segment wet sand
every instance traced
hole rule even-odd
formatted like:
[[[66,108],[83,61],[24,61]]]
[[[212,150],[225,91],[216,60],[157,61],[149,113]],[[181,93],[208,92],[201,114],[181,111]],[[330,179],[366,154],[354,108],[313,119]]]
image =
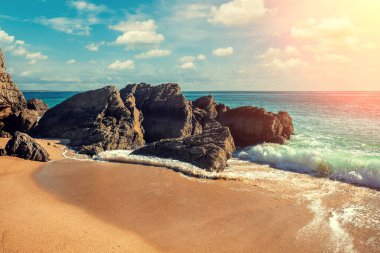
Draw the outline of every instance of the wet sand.
[[[342,196],[350,197],[354,196],[358,203],[369,201],[376,207],[380,202],[380,198],[377,192],[340,183],[339,190],[327,180],[312,179],[305,175],[295,175],[293,180],[288,179],[272,181],[267,178],[248,182],[221,180],[203,180],[186,177],[179,173],[163,168],[148,166],[63,159],[61,154],[63,146],[57,144],[47,145],[47,141],[40,141],[56,161],[45,163],[33,162],[11,157],[0,157],[0,252],[210,252],[376,252],[380,227],[367,226],[361,229],[349,223],[343,227],[340,222],[342,215],[338,211],[338,207],[346,206],[348,202],[342,200]],[[335,225],[337,231],[330,233],[331,228]],[[299,198],[300,190],[302,193],[304,198]],[[328,198],[319,194],[325,192]],[[259,167],[264,172],[268,169]],[[0,139],[0,147],[4,141]]]

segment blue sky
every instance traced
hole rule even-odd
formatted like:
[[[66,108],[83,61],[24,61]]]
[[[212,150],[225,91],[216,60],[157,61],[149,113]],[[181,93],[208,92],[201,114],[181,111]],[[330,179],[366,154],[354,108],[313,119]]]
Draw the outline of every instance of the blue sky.
[[[156,84],[168,82],[178,82],[184,90],[334,90],[378,89],[372,83],[380,80],[377,74],[367,87],[357,86],[357,82],[370,73],[376,72],[377,66],[366,67],[356,76],[348,81],[342,77],[355,66],[349,66],[350,57],[355,57],[354,52],[331,52],[332,48],[322,54],[318,40],[309,45],[299,45],[297,38],[287,39],[293,28],[311,33],[316,27],[307,27],[301,23],[308,20],[306,7],[290,0],[286,7],[279,0],[230,0],[194,1],[161,0],[153,1],[121,0],[107,1],[95,0],[89,1],[67,0],[14,0],[3,2],[0,11],[0,45],[6,56],[8,68],[17,84],[24,90],[86,90],[112,84],[121,87],[128,83],[141,82]],[[309,14],[323,25],[328,21],[339,26],[337,32],[346,31],[347,39],[357,35],[347,32],[346,26],[351,24],[344,12],[334,17],[325,17],[321,14],[315,14],[310,7]],[[329,73],[324,60],[335,66],[337,62],[344,64],[340,70]],[[375,41],[369,40],[368,32],[360,47],[376,47]],[[289,5],[293,7],[294,13],[299,13],[296,8],[305,10],[305,15],[293,15],[289,10]],[[310,58],[310,52],[302,52],[306,48],[313,48],[317,54]],[[337,38],[330,36],[328,40],[338,42]]]

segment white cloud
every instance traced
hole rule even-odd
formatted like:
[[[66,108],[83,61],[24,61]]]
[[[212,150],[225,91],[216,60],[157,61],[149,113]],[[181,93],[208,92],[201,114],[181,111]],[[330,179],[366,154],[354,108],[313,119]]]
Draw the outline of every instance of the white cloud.
[[[198,54],[200,55],[197,55],[196,59],[199,61],[203,61],[206,60],[206,56],[202,54]]]
[[[192,62],[186,62],[182,64],[178,67],[181,69],[186,70],[195,69],[196,67],[194,63]]]
[[[27,59],[32,60],[46,60],[48,57],[44,55],[40,52],[36,52],[38,53],[28,53],[26,56]]]
[[[92,12],[99,13],[105,11],[106,11],[107,7],[103,5],[97,5],[89,2],[83,1],[71,1],[70,0],[69,5],[75,8],[79,11],[86,12]]]
[[[91,51],[98,51],[99,49],[99,45],[94,43],[93,43],[86,45],[86,48]]]
[[[300,53],[297,48],[290,46],[288,46],[283,49],[277,48],[270,48],[265,52],[257,57],[257,58],[262,60],[263,62],[262,66],[282,70],[294,68],[307,65],[300,57]]]
[[[6,32],[2,30],[0,30],[0,43],[3,44],[10,44],[14,42],[14,36],[11,36]]]
[[[155,49],[136,55],[135,57],[139,59],[145,59],[149,58],[162,57],[167,56],[171,54],[171,51],[167,50],[159,49]]]
[[[131,70],[135,68],[134,62],[130,60],[123,61],[117,60],[116,61],[109,65],[108,68],[109,69],[118,71],[123,70]]]
[[[89,20],[76,19],[72,19],[64,17],[59,17],[48,19],[44,17],[41,17],[36,20],[36,22],[46,26],[50,27],[55,30],[67,33],[67,34],[82,35],[88,36],[90,33],[91,29],[89,25],[89,24],[93,24],[93,22],[89,22]]]
[[[232,55],[234,53],[234,49],[232,47],[228,47],[226,48],[218,48],[213,50],[212,52],[214,55],[219,57],[228,56]]]
[[[88,49],[90,51],[99,51],[100,46],[103,46],[108,44],[104,41],[100,41],[102,42],[92,43],[90,43],[85,46],[87,50]]]
[[[293,38],[306,41],[305,42],[304,48],[314,53],[335,53],[344,50],[361,50],[372,49],[375,45],[370,42],[363,42],[359,37],[359,30],[352,21],[350,17],[335,17],[333,18],[325,18],[320,20],[310,19],[300,25],[292,27],[290,33]]]
[[[218,7],[212,5],[211,12],[211,16],[208,21],[213,24],[221,24],[229,26],[238,25],[242,25],[247,24],[257,19],[263,17],[267,13],[268,9],[265,7],[264,0],[234,0],[223,4]]]
[[[32,72],[30,71],[23,71],[25,72],[21,72],[20,75],[21,76],[23,77],[30,76]]]
[[[325,53],[321,54],[317,54],[316,57],[316,61],[320,62],[331,63],[342,64],[351,63],[352,61],[347,57],[343,55],[331,53]]]
[[[8,33],[3,30],[0,29],[0,46],[4,46],[4,50],[10,52],[14,55],[19,56],[25,56],[26,59],[30,60],[29,64],[35,64],[37,61],[42,60],[46,60],[48,57],[44,55],[40,52],[35,53],[31,52],[28,51],[25,44],[25,41],[21,40],[16,40],[14,36],[9,35]]]
[[[71,59],[67,61],[66,60],[66,64],[75,64],[76,62],[76,60],[75,59]]]
[[[115,43],[119,45],[125,45],[133,48],[137,46],[145,45],[160,44],[164,39],[164,35],[157,33],[157,27],[153,19],[145,21],[130,21],[122,22],[109,28],[122,32],[124,33],[116,39]]]
[[[209,13],[210,5],[201,3],[197,3],[193,4],[189,4],[185,6],[181,6],[180,10],[178,11],[177,15],[182,18],[189,19],[204,18],[209,16]]]
[[[195,58],[194,56],[184,56],[179,59],[181,63],[192,62],[196,59]]]

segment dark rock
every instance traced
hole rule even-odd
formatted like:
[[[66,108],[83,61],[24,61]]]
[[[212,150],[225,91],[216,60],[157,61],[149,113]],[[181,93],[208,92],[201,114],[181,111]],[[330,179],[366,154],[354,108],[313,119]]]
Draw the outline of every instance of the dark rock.
[[[142,125],[145,131],[145,140],[148,142],[152,142],[169,138],[179,138],[189,136],[192,134],[193,124],[193,119],[191,107],[191,103],[181,94],[178,84],[169,83],[156,86],[152,86],[148,84],[143,83],[139,84],[130,84],[120,91],[123,101],[129,93],[135,95],[137,108],[142,111],[143,117]]]
[[[0,130],[0,138],[11,138],[12,137],[12,133],[11,135],[10,133],[3,130]]]
[[[210,96],[204,96],[199,98],[191,103],[193,104],[193,108],[198,108],[203,110],[207,112],[207,116],[210,118],[216,118],[217,116],[216,104],[214,100],[213,96],[209,95]]]
[[[12,138],[8,142],[5,149],[6,155],[10,156],[14,156],[30,160],[37,161],[46,162],[50,160],[48,154],[45,149],[32,138],[28,135],[20,132],[16,132]]]
[[[16,85],[13,81],[11,77],[6,71],[4,57],[0,49],[0,130],[5,126],[5,122],[7,118],[13,114],[26,108],[26,101],[23,95]]]
[[[0,149],[0,156],[6,156],[7,154],[6,155],[6,150],[4,149]]]
[[[230,109],[225,112],[218,115],[217,119],[223,126],[227,126],[230,130],[236,145],[242,147],[264,143],[276,143],[283,144],[287,140],[288,140],[293,133],[293,127],[292,120],[289,114],[285,112],[281,112],[278,114],[267,112],[263,109],[250,106],[244,106],[233,109]]]
[[[48,110],[40,120],[33,133],[37,137],[70,139],[70,145],[82,153],[93,155],[105,150],[124,149],[133,149],[144,145],[143,132],[141,128],[141,118],[139,113],[135,106],[133,96],[128,96],[128,101],[123,102],[117,89],[111,85],[100,89],[84,92],[76,95],[66,100],[60,104]]]
[[[217,112],[218,115],[222,113],[226,112],[231,108],[221,103],[220,103],[216,105],[215,108]]]
[[[46,104],[42,101],[40,99],[32,98],[27,101],[27,108],[31,110],[34,110],[38,112],[38,116],[41,117],[49,108],[47,104]]]
[[[204,129],[202,134],[195,135],[183,138],[167,139],[152,143],[142,148],[136,150],[131,154],[142,155],[150,155],[165,158],[169,158],[189,163],[208,171],[223,171],[227,165],[227,160],[231,157],[232,153],[235,149],[234,142],[228,128],[219,126],[214,127],[210,125],[208,128]]]
[[[13,114],[5,120],[6,126],[5,124],[4,130],[9,131],[7,132],[13,133],[17,131],[28,133],[32,128],[36,126],[38,119],[38,112],[34,110],[24,109],[20,111]]]
[[[288,112],[283,112],[281,111],[277,114],[275,114],[276,116],[280,121],[283,126],[282,132],[282,136],[286,139],[290,139],[292,137],[290,136],[294,134],[294,128],[292,119]]]

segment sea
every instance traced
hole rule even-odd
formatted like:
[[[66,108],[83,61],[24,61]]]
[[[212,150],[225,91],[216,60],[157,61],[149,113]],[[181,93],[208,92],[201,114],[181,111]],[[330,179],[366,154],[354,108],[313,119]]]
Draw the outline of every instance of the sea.
[[[256,164],[269,165],[276,169],[316,175],[322,164],[327,171],[330,179],[376,188],[380,188],[380,92],[264,92],[242,91],[224,91],[196,92],[182,92],[190,101],[202,96],[213,95],[217,103],[223,103],[230,107],[249,106],[261,107],[273,112],[286,111],[292,116],[296,134],[285,145],[271,144],[263,144],[239,149],[233,154],[235,161],[248,161]],[[24,91],[25,98],[39,98],[52,107],[79,92],[36,92]]]

